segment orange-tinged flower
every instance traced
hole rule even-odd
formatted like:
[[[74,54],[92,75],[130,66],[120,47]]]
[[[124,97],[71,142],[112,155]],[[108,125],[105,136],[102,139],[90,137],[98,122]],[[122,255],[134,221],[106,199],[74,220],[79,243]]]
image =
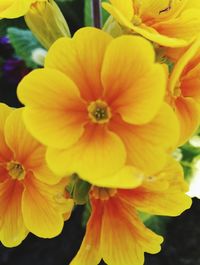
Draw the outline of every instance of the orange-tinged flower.
[[[172,47],[181,47],[186,46],[199,34],[200,28],[200,6],[197,0],[126,0],[122,1],[118,0],[110,0],[110,3],[103,3],[103,7],[123,26],[134,33],[139,34],[150,40],[163,46]]]
[[[29,231],[40,237],[49,238],[56,236],[61,232],[64,221],[64,214],[69,214],[73,206],[72,199],[65,199],[65,194],[66,180],[60,181],[48,168],[45,162],[45,148],[30,135],[25,128],[22,122],[21,109],[14,110],[0,103],[0,240],[5,246],[10,247],[18,245],[27,235]]]
[[[180,58],[175,65],[170,77],[168,87],[168,97],[167,99],[174,109],[179,121],[180,125],[180,138],[179,143],[180,145],[187,141],[191,136],[197,129],[200,123],[200,39],[197,39]]]
[[[43,2],[48,0],[1,0],[0,5],[0,18],[7,18],[11,19],[12,18],[16,18],[25,15],[28,11],[31,5],[35,3],[36,2]]]
[[[59,175],[69,174],[76,172],[82,178],[96,185],[112,187],[114,182],[116,186],[135,187],[138,177],[137,171],[132,166],[144,170],[147,174],[154,172],[163,166],[166,161],[166,150],[178,140],[178,124],[175,116],[171,108],[162,102],[166,87],[166,75],[163,67],[155,62],[155,55],[152,45],[141,37],[131,36],[124,36],[114,39],[106,33],[100,30],[92,28],[83,28],[76,33],[73,39],[67,38],[60,39],[51,47],[46,59],[45,68],[34,71],[25,77],[18,87],[18,95],[20,99],[26,106],[24,110],[24,120],[29,131],[40,141],[49,147],[47,153],[47,160],[51,168]],[[123,169],[129,173],[129,177],[121,179]]]
[[[78,253],[69,265],[97,265],[102,258],[107,265],[142,265],[144,262],[144,251],[153,254],[160,251],[160,245],[163,241],[162,237],[157,235],[150,230],[146,228],[140,220],[138,216],[137,210],[152,214],[174,216],[178,215],[191,206],[191,199],[185,193],[187,190],[187,185],[184,181],[182,169],[178,163],[170,159],[164,170],[152,177],[148,177],[140,187],[128,190],[117,189],[109,189],[93,187],[90,193],[90,199],[92,207],[92,212],[87,227],[85,237]]]

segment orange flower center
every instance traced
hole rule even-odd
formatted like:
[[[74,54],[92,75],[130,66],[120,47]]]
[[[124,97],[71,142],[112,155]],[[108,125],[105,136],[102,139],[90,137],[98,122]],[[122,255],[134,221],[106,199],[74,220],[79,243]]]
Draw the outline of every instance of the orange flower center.
[[[116,195],[117,191],[117,189],[105,188],[101,188],[94,186],[93,186],[91,190],[91,196],[95,198],[96,199],[105,200],[109,200],[110,197],[114,197]]]
[[[107,104],[107,103],[101,100],[97,100],[90,103],[88,107],[88,112],[89,116],[92,121],[92,122],[97,123],[103,124],[108,122],[109,121],[111,117],[111,113],[110,109]]]
[[[7,165],[7,169],[9,174],[12,178],[13,179],[21,180],[24,179],[26,174],[25,171],[24,167],[19,163],[14,161],[10,162]]]

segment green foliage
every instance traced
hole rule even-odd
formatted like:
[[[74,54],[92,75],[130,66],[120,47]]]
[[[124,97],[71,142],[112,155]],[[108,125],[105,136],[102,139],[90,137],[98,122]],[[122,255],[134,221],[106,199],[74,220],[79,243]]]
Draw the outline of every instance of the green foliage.
[[[9,38],[11,43],[15,50],[17,56],[23,59],[28,67],[32,68],[36,68],[38,66],[37,65],[32,59],[32,53],[34,49],[41,47],[39,43],[35,38],[32,33],[28,30],[19,29],[14,27],[12,27],[7,29],[7,34]]]
[[[25,28],[26,26],[24,21],[23,18],[19,18],[21,19],[4,19],[0,20],[0,37],[5,36],[7,32],[7,28],[12,27],[14,25],[19,28]]]
[[[85,207],[82,218],[82,226],[85,227],[86,227],[88,221],[91,214],[91,206],[89,200],[86,205],[85,206]]]
[[[91,26],[93,25],[91,13],[91,1],[93,0],[85,0],[84,11],[84,18],[85,26]],[[107,19],[109,16],[109,15],[102,7],[102,23],[104,24]],[[101,2],[108,2],[108,0],[104,0]]]

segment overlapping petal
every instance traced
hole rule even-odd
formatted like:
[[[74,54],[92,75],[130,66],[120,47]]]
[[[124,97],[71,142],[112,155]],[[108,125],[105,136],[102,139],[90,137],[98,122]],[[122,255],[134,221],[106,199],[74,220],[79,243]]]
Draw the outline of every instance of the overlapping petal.
[[[102,186],[104,186],[104,179],[115,174],[119,170],[123,167],[126,160],[126,151],[124,146],[122,142],[118,136],[108,130],[106,127],[93,124],[88,124],[85,129],[85,132],[78,142],[73,146],[67,149],[60,150],[58,149],[48,148],[47,155],[47,161],[51,169],[56,173],[60,175],[66,175],[71,174],[76,172],[82,178],[88,181],[95,181],[95,179],[102,179]],[[110,180],[110,185],[112,182],[112,177]],[[106,179],[107,184],[109,179]]]
[[[155,53],[152,45],[145,40],[139,37],[127,36],[123,36],[123,37],[115,39],[108,47],[106,51],[102,69],[102,81],[105,89],[104,96],[107,101],[116,112],[120,113],[123,119],[128,122],[134,124],[141,124],[146,123],[152,119],[156,114],[161,106],[165,92],[166,82],[166,78],[165,73],[161,65],[155,64]],[[156,78],[159,74],[159,80]]]
[[[53,194],[51,187],[35,179],[33,175],[32,175],[27,178],[25,183],[25,187],[22,199],[22,209],[23,217],[25,225],[29,231],[40,237],[47,238],[51,238],[57,236],[62,230],[64,223],[62,213],[57,210],[55,206],[55,202],[54,202],[56,194]]]
[[[175,112],[178,118],[180,126],[180,134],[179,145],[181,145],[185,143],[197,130],[199,126],[200,122],[200,105],[192,98],[188,97],[184,98],[185,97],[180,97],[175,100]]]
[[[32,134],[44,144],[58,148],[65,148],[75,143],[83,133],[83,126],[87,117],[86,112],[87,109],[83,101],[81,100],[78,89],[74,83],[69,78],[59,71],[51,69],[42,69],[34,71],[23,79],[18,88],[18,94],[21,101],[29,106],[24,111],[24,116],[25,124]]]
[[[147,178],[141,186],[133,190],[119,191],[120,196],[127,202],[135,206],[135,207],[143,212],[146,212],[155,215],[159,215],[176,216],[182,213],[186,209],[190,208],[192,202],[190,198],[184,193],[188,191],[188,186],[184,180],[183,171],[179,163],[174,160],[170,158],[164,169],[153,176]]]
[[[96,100],[96,98],[101,97],[103,89],[101,82],[101,76],[100,76],[102,64],[106,48],[112,39],[113,38],[106,33],[93,28],[86,27],[82,29],[75,33],[73,39],[68,38],[64,38],[60,39],[52,45],[48,53],[44,67],[56,69],[62,72],[75,82],[80,91],[81,96],[88,101]]]
[[[163,46],[170,47],[183,47],[188,45],[198,34],[200,25],[200,21],[199,17],[200,11],[198,4],[193,7],[191,4],[187,6],[187,1],[158,1],[145,1],[141,2],[137,1],[134,1],[133,6],[131,10],[135,9],[135,15],[131,18],[127,13],[123,12],[123,8],[114,2],[110,4],[108,3],[103,3],[103,7],[123,26],[127,28],[134,33],[140,34],[144,37]],[[124,5],[128,8],[128,1],[124,1]]]
[[[179,144],[182,144],[187,141],[192,134],[196,131],[199,125],[200,121],[200,111],[199,100],[200,96],[199,83],[200,85],[199,79],[200,67],[199,69],[200,61],[199,55],[200,45],[200,39],[198,38],[186,51],[179,59],[175,65],[169,79],[168,88],[170,94],[171,104],[174,108],[176,114],[178,118],[180,126],[181,136],[180,134]]]
[[[178,144],[179,134],[179,129],[177,119],[172,110],[167,104],[163,104],[163,105],[159,113],[154,119],[153,121],[145,125],[139,126],[124,123],[120,118],[113,120],[109,128],[121,137],[126,147],[128,158],[128,163],[132,164],[147,174],[147,175],[152,174],[158,171],[163,167],[166,162],[167,156],[166,151],[173,148]]]

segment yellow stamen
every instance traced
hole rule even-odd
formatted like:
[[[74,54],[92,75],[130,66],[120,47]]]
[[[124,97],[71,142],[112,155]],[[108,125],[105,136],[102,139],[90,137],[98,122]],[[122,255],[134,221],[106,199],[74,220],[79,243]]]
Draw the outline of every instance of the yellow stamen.
[[[7,169],[10,176],[14,179],[20,180],[24,179],[26,174],[25,171],[24,167],[19,163],[14,161],[10,162],[7,165]]]
[[[108,122],[109,121],[111,117],[111,113],[110,109],[107,104],[107,103],[101,100],[96,100],[98,101],[94,101],[89,104],[88,109],[89,116],[92,121],[92,122],[97,123],[103,124]]]

